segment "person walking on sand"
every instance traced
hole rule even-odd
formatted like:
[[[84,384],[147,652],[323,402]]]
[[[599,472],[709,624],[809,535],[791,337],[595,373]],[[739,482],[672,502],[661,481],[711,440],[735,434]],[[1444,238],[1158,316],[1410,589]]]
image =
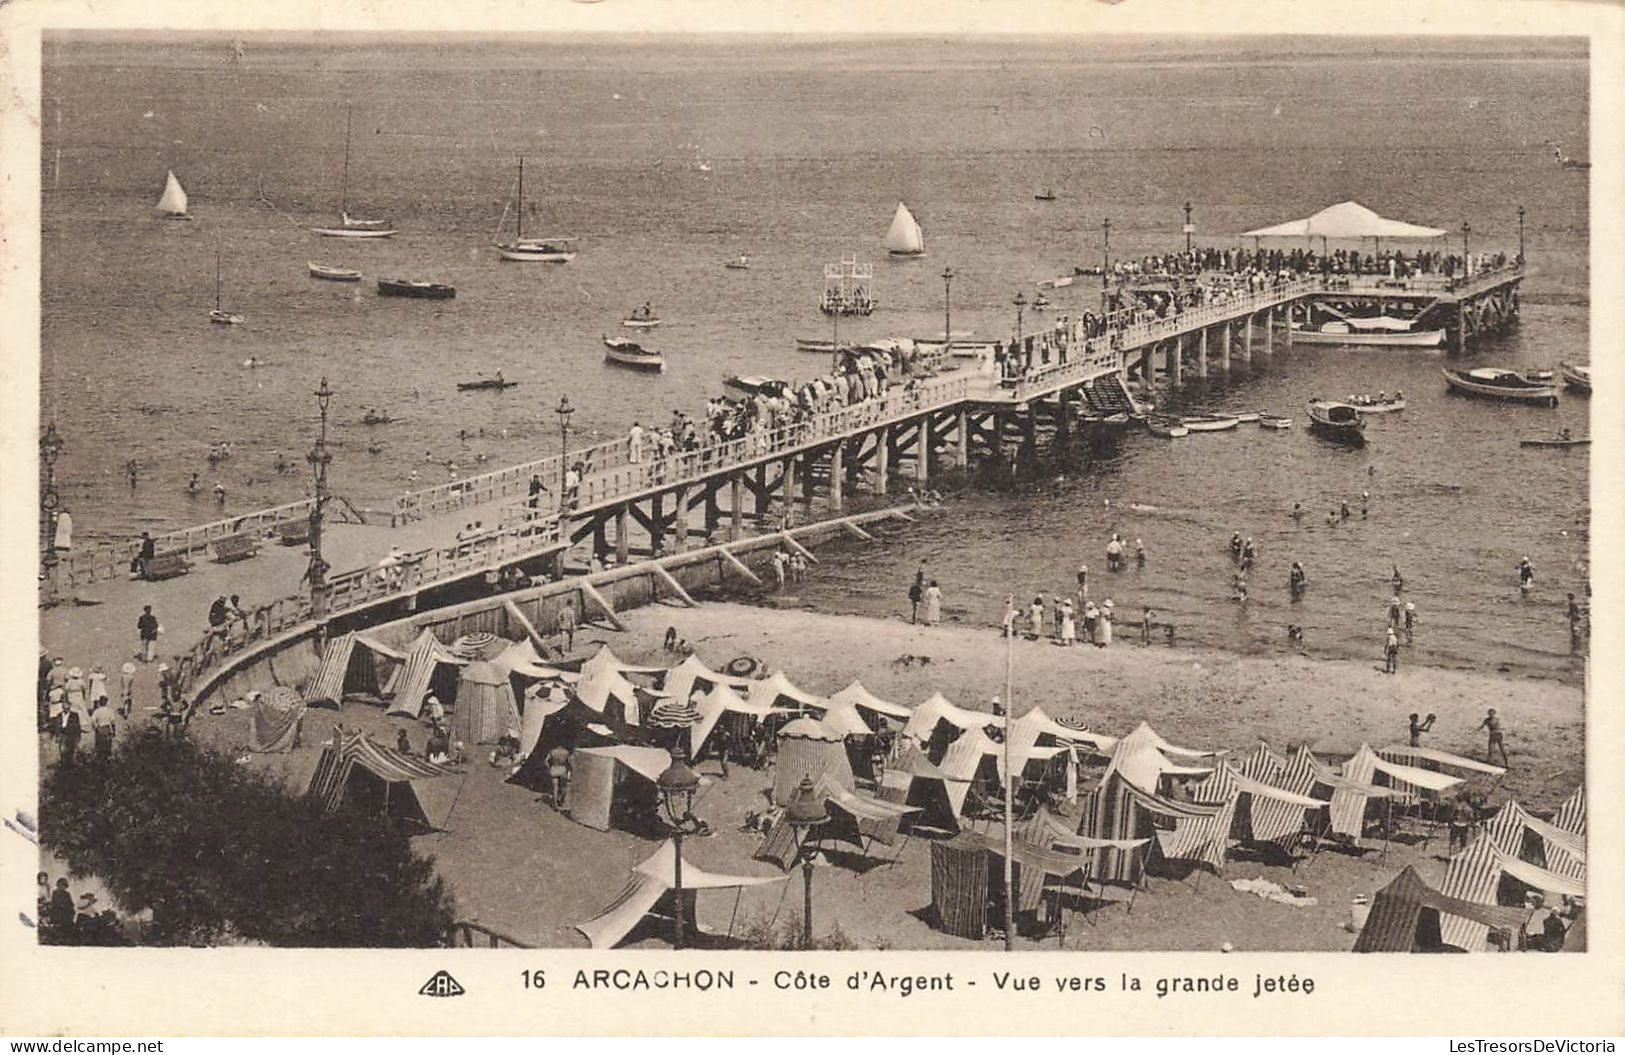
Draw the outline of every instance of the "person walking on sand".
[[[1390,624],[1387,629],[1384,650],[1385,664],[1383,673],[1392,674],[1397,674],[1399,646],[1394,626]]]
[[[1044,614],[1044,607],[1042,595],[1037,595],[1029,608],[1029,632],[1032,640],[1039,640],[1043,637]]]
[[[1137,537],[1134,544],[1135,552],[1135,561],[1137,569],[1143,569],[1147,561],[1147,554],[1142,540]]]
[[[1103,602],[1096,624],[1096,647],[1104,648],[1109,646],[1112,638],[1113,604],[1112,599],[1108,598]]]
[[[1404,607],[1403,620],[1403,626],[1406,644],[1411,645],[1414,640],[1414,631],[1416,620],[1416,611],[1414,602],[1406,602]]]
[[[1013,602],[1013,595],[1007,595],[1005,610],[1001,622],[1002,632],[1005,637],[1012,638],[1015,634],[1015,628],[1018,617],[1018,612]]]
[[[1484,718],[1476,729],[1486,729],[1488,738],[1486,753],[1486,762],[1493,763],[1495,753],[1499,752],[1503,767],[1511,768],[1504,743],[1502,724],[1495,708],[1489,708]]]
[[[573,651],[573,640],[577,625],[576,616],[572,602],[566,601],[561,608],[557,620],[558,634],[565,638],[565,653]]]
[[[133,697],[136,674],[136,668],[133,663],[126,661],[120,669],[120,712],[123,717],[128,718],[133,708]]]
[[[1394,565],[1392,570],[1391,581],[1394,593],[1397,594],[1403,592],[1404,586],[1404,579],[1396,565]]]
[[[1151,634],[1153,626],[1153,611],[1149,606],[1145,606],[1142,617],[1141,624],[1141,633],[1140,642],[1143,647],[1148,647],[1150,643]]]
[[[918,622],[919,607],[923,600],[925,587],[925,574],[922,568],[917,574],[908,591],[908,596],[911,606],[910,624],[914,624]]]
[[[1052,639],[1056,642],[1060,642],[1062,637],[1062,628],[1063,608],[1062,599],[1058,593],[1052,599],[1051,605],[1052,611]]]
[[[1076,574],[1076,580],[1079,597],[1080,604],[1088,600],[1088,566],[1081,563]]]
[[[940,624],[941,612],[942,592],[934,578],[929,583],[924,592],[925,621],[930,627]]]
[[[1065,647],[1069,647],[1075,644],[1077,635],[1076,626],[1075,610],[1070,598],[1062,603],[1060,644]]]
[[[138,655],[143,662],[151,662],[156,658],[157,638],[163,632],[157,618],[153,613],[151,605],[145,605],[137,621],[138,636],[140,644]]]
[[[1300,524],[1304,513],[1300,502],[1294,502],[1293,508],[1290,515],[1296,524]]]

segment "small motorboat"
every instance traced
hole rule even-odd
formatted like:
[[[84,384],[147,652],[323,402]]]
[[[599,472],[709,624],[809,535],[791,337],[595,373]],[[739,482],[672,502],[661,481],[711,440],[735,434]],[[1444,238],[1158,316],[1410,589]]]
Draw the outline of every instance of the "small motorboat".
[[[498,390],[505,390],[517,386],[520,382],[505,380],[499,372],[494,378],[483,378],[472,381],[458,382],[456,387],[460,391]]]
[[[1177,418],[1158,415],[1151,415],[1146,418],[1146,428],[1152,435],[1164,438],[1179,438],[1187,435],[1190,429]]]
[[[759,375],[736,376],[728,377],[724,382],[724,386],[749,395],[762,394],[775,396],[782,395],[790,389],[788,383],[782,380]]]
[[[1292,337],[1294,341],[1308,343],[1367,346],[1438,347],[1445,339],[1444,329],[1415,330],[1413,321],[1385,316],[1370,317],[1351,317],[1347,319],[1329,321],[1314,329],[1295,328]]]
[[[1557,388],[1551,381],[1534,379],[1520,372],[1501,368],[1482,367],[1463,371],[1445,369],[1441,370],[1451,389],[1471,395],[1504,400],[1555,406],[1557,402]]]
[[[377,295],[421,299],[453,299],[456,294],[455,287],[446,284],[428,281],[397,278],[380,278],[377,282]]]
[[[737,257],[729,261],[724,264],[725,269],[734,270],[749,270],[750,264],[748,256],[742,254]]]
[[[1348,403],[1358,408],[1362,415],[1403,411],[1408,403],[1401,393],[1396,392],[1395,396],[1391,398],[1381,393],[1378,397],[1362,396],[1352,397]]]
[[[1238,422],[1243,424],[1250,423],[1254,423],[1260,420],[1262,416],[1262,412],[1245,412],[1234,415]]]
[[[798,351],[830,354],[840,350],[851,349],[851,345],[842,341],[838,346],[835,341],[810,338],[797,338],[796,342]]]
[[[1543,448],[1565,448],[1590,444],[1590,437],[1574,437],[1565,429],[1556,436],[1544,438],[1520,438],[1520,447]]]
[[[337,282],[359,282],[362,277],[361,271],[351,269],[328,266],[307,261],[309,276],[319,279]]]
[[[360,423],[367,426],[386,425],[400,422],[402,419],[395,418],[386,413],[382,413],[375,410],[369,409],[363,415]]]
[[[1178,420],[1189,432],[1208,432],[1232,430],[1238,427],[1240,423],[1239,417],[1232,415],[1204,415],[1182,416]]]
[[[1559,362],[1558,371],[1562,378],[1565,386],[1573,390],[1589,394],[1591,390],[1591,379],[1589,366]]]
[[[1291,428],[1293,421],[1290,417],[1286,417],[1267,414],[1259,414],[1258,423],[1262,429],[1286,430]]]
[[[621,338],[612,338],[605,336],[602,339],[606,349],[605,359],[609,362],[637,369],[663,372],[666,364],[662,353],[644,348],[635,342]]]
[[[1308,403],[1309,426],[1312,431],[1331,439],[1354,445],[1364,445],[1364,423],[1359,409],[1350,404],[1337,401],[1316,399]]]
[[[646,304],[636,309],[622,320],[622,327],[644,330],[652,329],[661,325],[662,320],[653,313],[650,306]]]
[[[1034,199],[1038,201],[1048,202],[1056,200],[1056,195],[1050,188],[1045,188],[1034,195]]]
[[[244,319],[242,315],[217,308],[209,311],[209,319],[211,323],[222,325],[237,325],[243,323]]]

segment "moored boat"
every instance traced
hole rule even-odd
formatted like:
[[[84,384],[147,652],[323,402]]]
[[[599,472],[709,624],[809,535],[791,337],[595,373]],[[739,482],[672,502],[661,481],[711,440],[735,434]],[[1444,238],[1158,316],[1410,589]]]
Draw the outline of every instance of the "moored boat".
[[[602,339],[606,349],[606,361],[638,369],[663,372],[666,364],[662,353],[642,347],[640,344],[623,338],[612,338],[605,336]]]
[[[1040,201],[1048,202],[1056,200],[1056,195],[1050,188],[1045,188],[1034,195],[1035,200]]]
[[[306,262],[310,277],[337,282],[359,282],[362,276],[359,270],[335,267],[318,264],[314,262]]]
[[[244,320],[240,314],[224,310],[222,306],[222,282],[221,253],[217,250],[216,270],[217,274],[216,291],[216,302],[214,308],[208,313],[211,324],[226,325],[240,325]]]
[[[744,254],[740,254],[739,256],[729,261],[724,264],[725,269],[736,270],[747,270],[750,266],[749,258]]]
[[[1238,422],[1243,424],[1258,422],[1262,416],[1262,412],[1245,412],[1234,415]]]
[[[890,226],[882,242],[890,256],[905,258],[918,258],[924,256],[922,229],[913,215],[903,202],[899,201]]]
[[[747,394],[783,395],[789,388],[788,383],[782,380],[761,375],[734,375],[724,380],[724,386]]]
[[[501,259],[509,261],[567,263],[576,257],[575,238],[558,236],[527,238],[523,236],[524,186],[524,158],[520,156],[518,166],[518,203],[515,236],[512,240],[494,242],[493,246]]]
[[[325,237],[339,237],[355,239],[374,239],[392,237],[396,232],[383,220],[364,219],[353,217],[347,212],[348,172],[350,157],[351,123],[351,111],[347,109],[345,144],[343,166],[341,178],[340,226],[332,227],[312,227],[313,233]]]
[[[1566,387],[1589,394],[1591,390],[1591,378],[1589,365],[1582,365],[1559,362],[1558,371],[1561,376]]]
[[[1146,418],[1146,429],[1153,435],[1163,438],[1176,438],[1186,436],[1190,430],[1177,418],[1159,415],[1151,415]]]
[[[1317,399],[1307,403],[1310,430],[1328,438],[1355,445],[1364,445],[1364,422],[1358,408],[1350,404],[1338,401]]]
[[[1544,380],[1535,380],[1519,372],[1502,368],[1482,367],[1463,371],[1445,369],[1441,370],[1451,389],[1472,395],[1503,400],[1556,406],[1557,390],[1555,384]]]
[[[661,325],[662,321],[652,310],[650,304],[646,303],[622,319],[622,327],[645,330],[652,329]]]
[[[1294,328],[1292,338],[1295,342],[1364,346],[1438,347],[1444,342],[1445,333],[1443,329],[1415,330],[1413,321],[1385,316],[1370,317],[1354,317],[1326,322],[1317,329]]]
[[[1240,420],[1237,416],[1217,414],[1202,415],[1180,416],[1178,422],[1191,432],[1200,432],[1223,431],[1234,429],[1239,426]]]
[[[1590,437],[1576,437],[1569,435],[1567,429],[1555,437],[1544,437],[1524,438],[1520,439],[1520,447],[1545,448],[1565,448],[1577,446],[1589,445],[1591,441]]]
[[[504,390],[518,386],[519,382],[505,380],[500,372],[493,378],[482,378],[474,381],[458,382],[456,386],[459,391],[492,390]]]
[[[1378,397],[1362,396],[1351,397],[1348,402],[1359,410],[1362,415],[1395,412],[1405,410],[1408,403],[1401,393],[1397,392],[1392,399],[1381,393]]]
[[[399,278],[379,278],[377,282],[377,295],[423,299],[453,299],[456,294],[455,287],[443,283]]]
[[[1290,417],[1279,416],[1267,414],[1259,414],[1258,423],[1261,428],[1279,430],[1291,429],[1293,421]]]
[[[813,338],[796,338],[796,344],[799,351],[829,354],[839,350],[851,349],[852,345],[848,342],[841,342],[838,346],[836,341]]]

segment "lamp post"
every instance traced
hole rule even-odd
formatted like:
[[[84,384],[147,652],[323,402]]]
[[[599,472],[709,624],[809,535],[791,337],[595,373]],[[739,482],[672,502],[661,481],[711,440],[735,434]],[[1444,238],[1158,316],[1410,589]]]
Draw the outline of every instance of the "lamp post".
[[[1464,248],[1463,261],[1463,280],[1470,278],[1471,273],[1470,242],[1470,223],[1464,221],[1461,227]]]
[[[57,570],[59,563],[56,547],[56,525],[60,499],[55,482],[54,465],[65,445],[53,422],[49,423],[39,442],[40,454],[45,466],[44,483],[41,495],[41,508],[44,515],[44,548],[43,563],[46,576],[47,604],[55,604],[57,589]]]
[[[941,275],[944,282],[944,354],[951,352],[951,282],[954,277],[954,273],[952,267],[945,267]]]
[[[1188,256],[1192,250],[1192,238],[1194,231],[1192,216],[1193,206],[1188,200],[1183,207],[1185,217],[1183,231],[1185,235],[1185,248]]]
[[[570,426],[570,419],[576,409],[569,402],[567,395],[561,395],[561,399],[555,410],[560,422],[561,438],[559,478],[559,503],[562,511],[566,500],[565,479],[568,457],[568,437]]]
[[[795,837],[798,857],[801,861],[804,880],[804,904],[803,949],[811,949],[813,942],[812,900],[813,861],[819,837],[818,831],[829,819],[823,799],[817,792],[809,774],[805,774],[786,805],[785,820],[791,827]]]
[[[1013,718],[1013,642],[1015,631],[1013,620],[1007,620],[1006,633],[1006,675],[1004,721],[1002,736],[1004,797],[1004,913],[1004,947],[1007,952],[1013,951],[1014,923],[1013,896],[1013,799],[1014,775],[1011,771],[1010,738],[1010,724]]]
[[[684,937],[684,904],[682,882],[682,845],[684,836],[698,834],[702,829],[700,821],[692,813],[693,798],[700,783],[699,777],[686,763],[681,754],[673,754],[670,765],[659,775],[656,782],[675,845],[674,866],[674,894],[675,898],[673,944],[674,949],[682,949]]]
[[[1018,291],[1012,302],[1016,310],[1016,343],[1018,347],[1021,345],[1024,310],[1028,303],[1023,293]]]
[[[309,515],[309,541],[310,561],[308,574],[311,600],[311,617],[319,624],[326,618],[328,607],[327,565],[322,554],[322,535],[325,507],[328,497],[328,469],[332,456],[326,445],[328,410],[333,393],[324,375],[314,393],[319,406],[320,424],[316,444],[307,455],[307,462],[312,466],[315,479],[315,496]]]
[[[1518,265],[1522,267],[1525,260],[1525,208],[1521,205],[1517,209],[1519,241],[1519,246]]]
[[[1109,244],[1109,236],[1111,224],[1110,218],[1102,220],[1103,241],[1102,288],[1106,288],[1108,284],[1108,276],[1110,267]]]

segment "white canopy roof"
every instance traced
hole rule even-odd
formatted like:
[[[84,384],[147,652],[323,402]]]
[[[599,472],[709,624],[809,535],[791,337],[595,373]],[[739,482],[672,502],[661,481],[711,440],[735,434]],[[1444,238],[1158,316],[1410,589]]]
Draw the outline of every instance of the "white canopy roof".
[[[603,714],[608,700],[613,697],[623,704],[623,720],[630,725],[639,725],[639,707],[634,686],[616,670],[605,668],[595,675],[584,678],[576,688],[578,697],[583,704],[595,711]]]
[[[928,739],[939,720],[946,720],[962,730],[982,729],[989,726],[1002,727],[1005,721],[1002,717],[983,712],[967,710],[954,705],[939,693],[934,694],[914,710],[903,730],[904,734],[920,741]]]
[[[1433,748],[1395,744],[1377,750],[1380,756],[1402,762],[1422,760],[1445,766],[1498,777],[1506,774],[1504,768]]]
[[[775,671],[768,678],[750,685],[748,697],[752,702],[770,705],[781,698],[786,698],[805,706],[823,709],[828,706],[825,698],[801,689],[794,685],[782,671]]]
[[[583,663],[581,670],[583,678],[589,678],[605,670],[610,670],[620,674],[631,673],[649,674],[664,671],[663,667],[629,664],[619,659],[607,645],[602,645],[595,654]]]
[[[905,705],[882,700],[869,691],[858,679],[829,698],[831,706],[847,702],[905,722],[913,715],[913,709]]]
[[[716,686],[708,693],[694,695],[693,702],[701,720],[691,730],[693,752],[698,752],[704,744],[725,712],[742,713],[760,717],[773,713],[785,713],[767,704],[750,701],[742,697],[732,688],[725,684]]]
[[[1355,202],[1347,201],[1330,206],[1306,218],[1244,232],[1244,237],[1352,239],[1373,238],[1437,238],[1447,233],[1442,229],[1422,226],[1385,218],[1368,208]]]
[[[712,685],[726,685],[738,689],[750,684],[751,679],[734,677],[712,670],[695,655],[691,654],[680,664],[666,672],[660,693],[680,700],[691,699],[696,681],[704,681]]]
[[[674,888],[677,856],[675,842],[668,840],[651,856],[633,869],[627,887],[599,915],[575,928],[584,934],[594,949],[612,948],[630,933],[647,912],[654,907],[665,892]],[[760,877],[721,875],[706,872],[684,859],[682,871],[683,887],[688,890],[749,887],[784,881],[788,875]]]

